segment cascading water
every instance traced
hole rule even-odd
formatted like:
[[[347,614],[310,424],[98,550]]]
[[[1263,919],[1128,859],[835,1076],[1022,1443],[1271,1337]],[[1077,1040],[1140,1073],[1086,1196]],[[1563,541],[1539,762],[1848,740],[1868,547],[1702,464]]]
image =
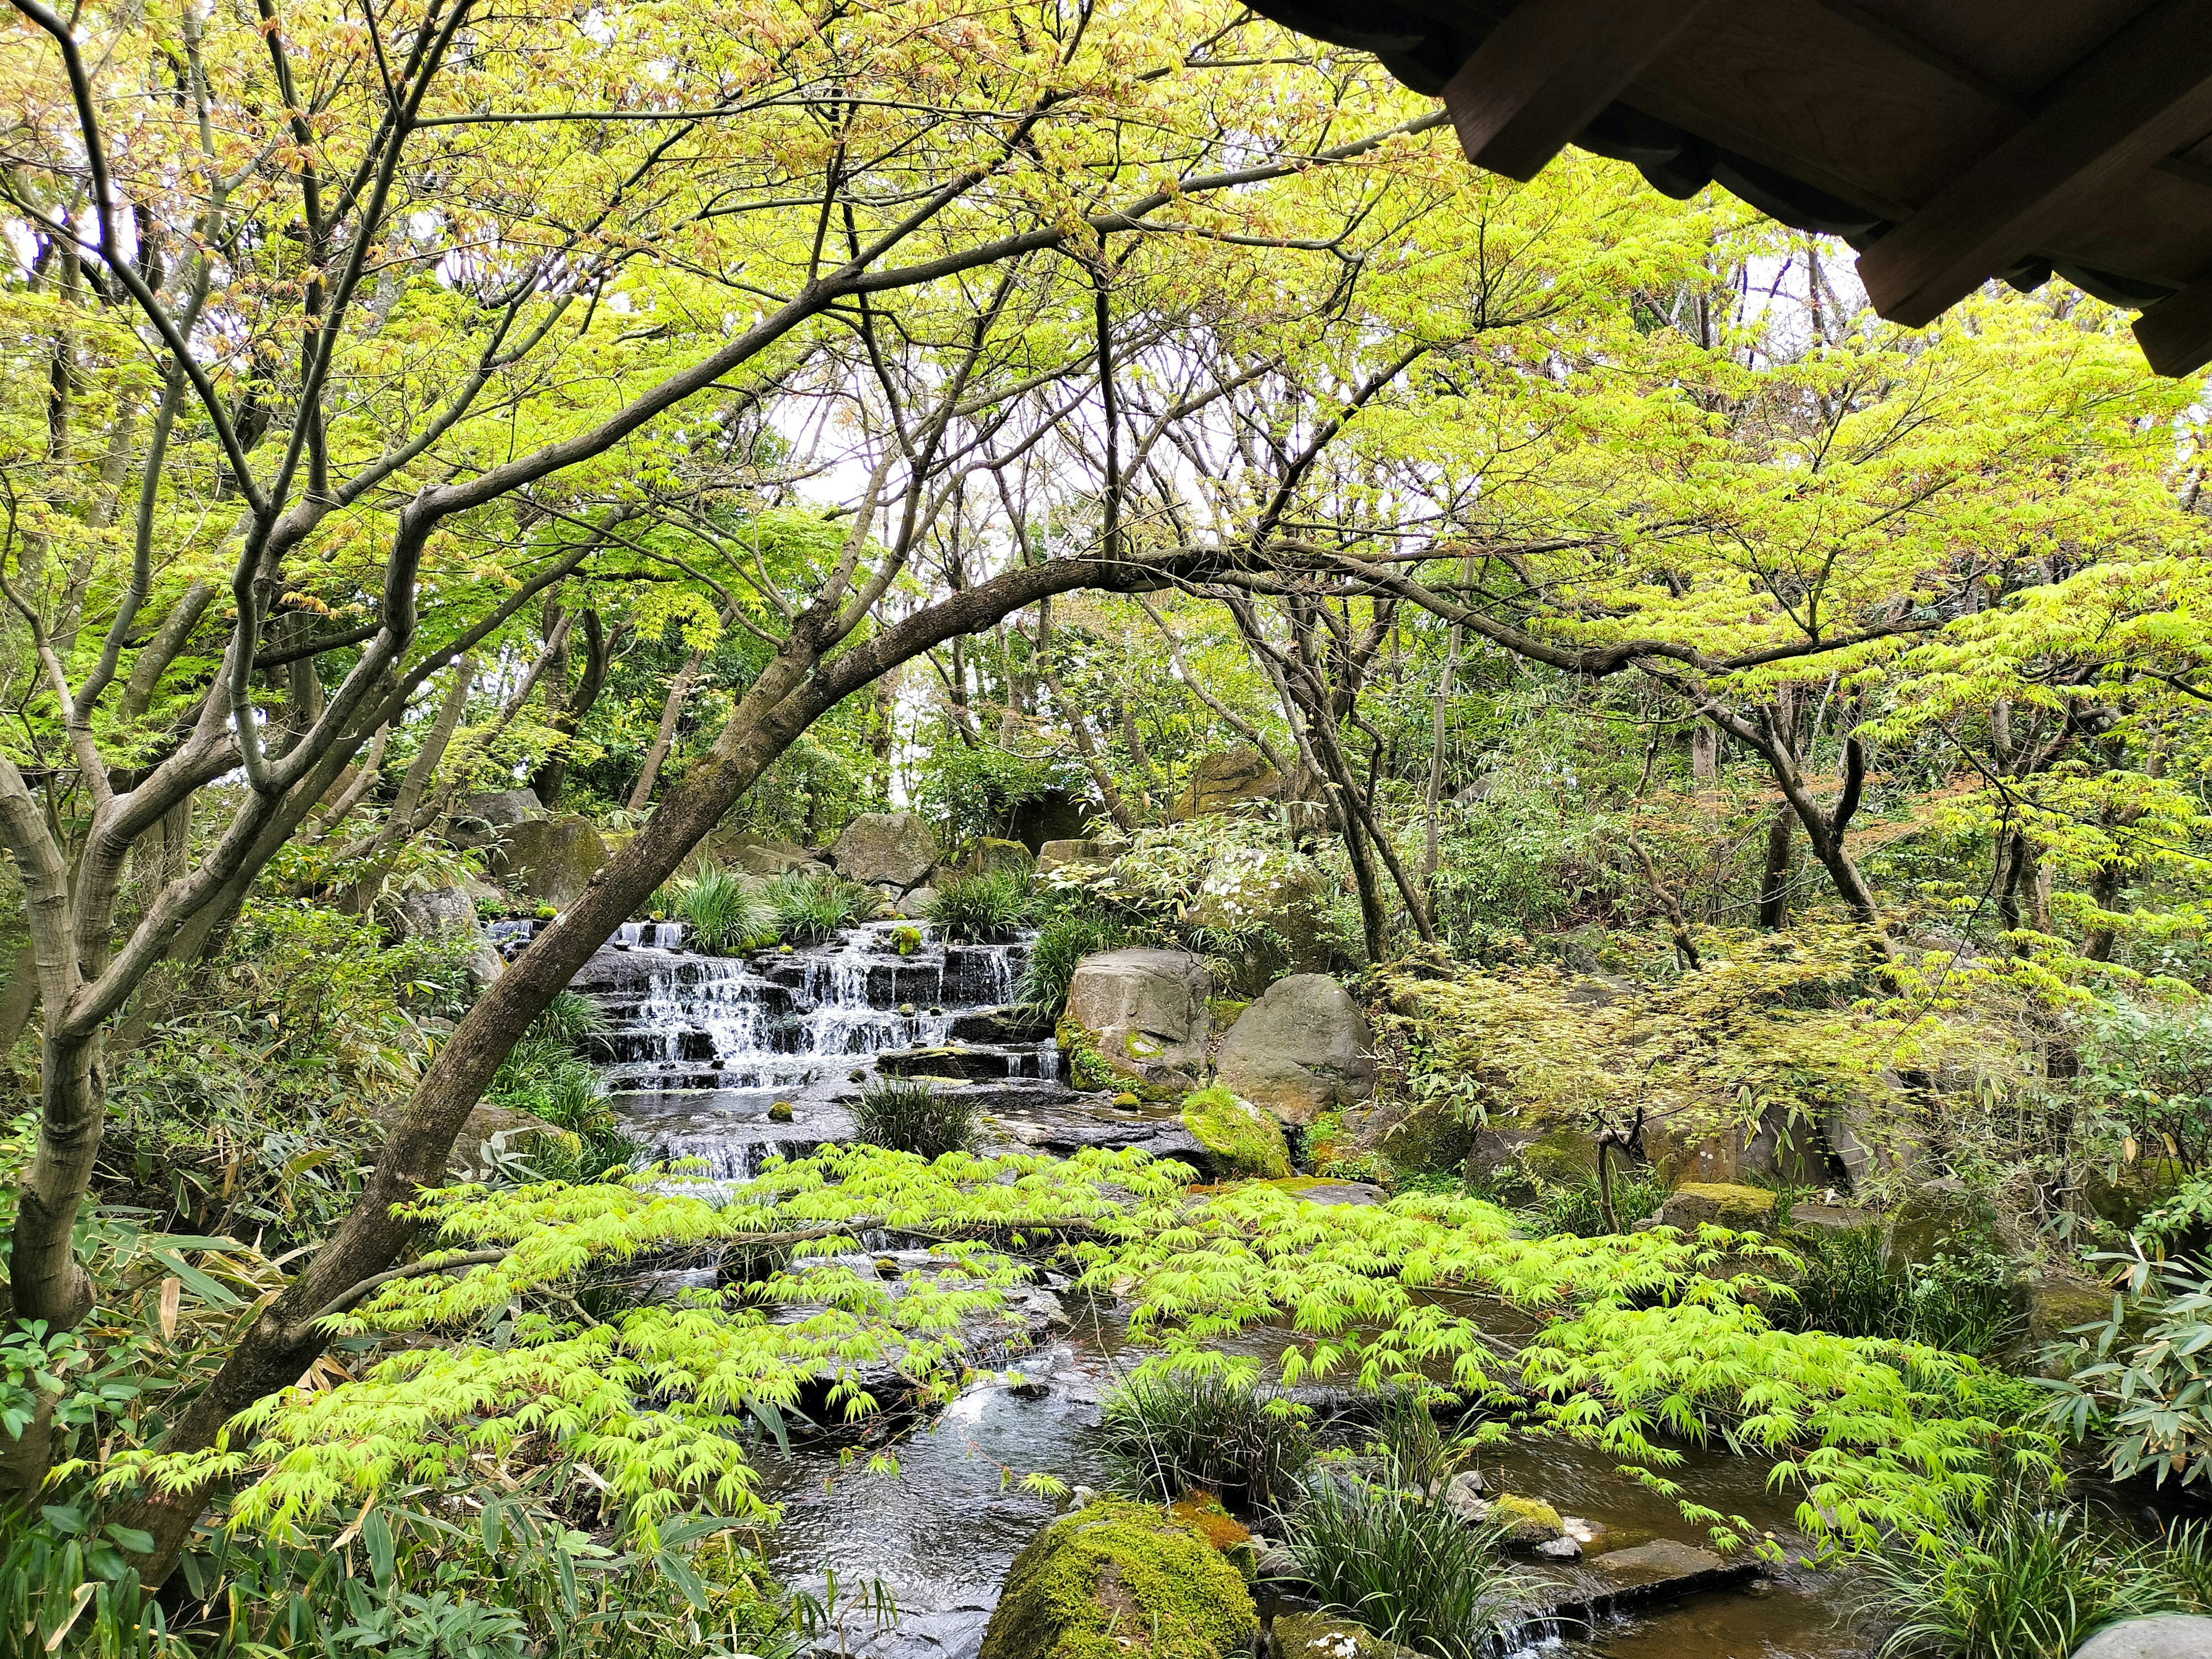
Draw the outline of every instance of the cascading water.
[[[1062,1100],[1054,1047],[1006,1017],[1027,952],[1025,944],[947,945],[920,924],[879,921],[849,929],[820,945],[725,958],[685,951],[680,924],[626,922],[574,981],[599,1001],[608,1029],[593,1042],[614,1107],[663,1158],[697,1158],[718,1179],[750,1178],[769,1152],[799,1153],[852,1133],[849,1101],[885,1055],[898,1055],[908,1071],[932,1070],[991,1088],[991,1105],[1021,1104],[1023,1096]],[[789,1122],[770,1117],[778,1101],[791,1104]],[[913,1056],[906,1051],[941,1048],[943,1054]]]

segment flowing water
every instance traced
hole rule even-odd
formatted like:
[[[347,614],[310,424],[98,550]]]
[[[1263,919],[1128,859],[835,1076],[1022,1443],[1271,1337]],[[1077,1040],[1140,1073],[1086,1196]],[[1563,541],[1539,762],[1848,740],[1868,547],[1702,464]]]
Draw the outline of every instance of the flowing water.
[[[850,1103],[878,1069],[962,1077],[986,1111],[988,1146],[1145,1146],[1167,1156],[1200,1155],[1172,1115],[1115,1110],[1103,1097],[1078,1095],[1058,1079],[1054,1045],[1006,1013],[1019,984],[1024,945],[951,945],[902,923],[869,923],[817,945],[726,958],[686,951],[680,924],[630,923],[576,977],[609,1016],[597,1049],[615,1108],[659,1157],[695,1158],[719,1180],[749,1179],[771,1153],[800,1155],[853,1133]],[[1024,1476],[1045,1473],[1066,1485],[1103,1486],[1108,1473],[1095,1437],[1100,1395],[1134,1362],[1113,1311],[1069,1299],[1073,1322],[888,1446],[900,1473],[878,1475],[832,1443],[757,1449],[763,1494],[783,1506],[783,1524],[762,1541],[779,1573],[821,1595],[836,1576],[841,1628],[828,1649],[874,1659],[972,1659],[1012,1558],[1064,1504],[1023,1487]],[[1839,1623],[1834,1581],[1791,1567],[1747,1591],[1700,1595],[1568,1633],[1530,1638],[1531,1659],[1858,1659],[1869,1648]],[[1606,1548],[1662,1538],[1706,1541],[1668,1503],[1613,1472],[1608,1461],[1559,1445],[1522,1445],[1483,1455],[1491,1486],[1537,1496],[1607,1528]],[[1759,1468],[1725,1456],[1694,1454],[1680,1477],[1692,1496],[1792,1540],[1790,1504],[1764,1492]],[[889,1631],[856,1607],[855,1589],[872,1580],[891,1591],[902,1615]],[[1241,1350],[1273,1359],[1280,1335],[1247,1337]],[[533,927],[509,923],[502,948],[520,948]]]

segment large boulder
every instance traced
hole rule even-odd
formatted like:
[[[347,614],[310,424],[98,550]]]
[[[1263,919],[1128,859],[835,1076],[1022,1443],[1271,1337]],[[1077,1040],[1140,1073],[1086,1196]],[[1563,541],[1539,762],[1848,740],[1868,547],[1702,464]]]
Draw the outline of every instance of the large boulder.
[[[1036,870],[1038,874],[1045,874],[1063,866],[1081,864],[1110,864],[1127,849],[1125,843],[1106,838],[1058,839],[1044,842],[1036,856]]]
[[[1265,1108],[1286,1124],[1304,1125],[1330,1109],[1352,1105],[1372,1093],[1376,1079],[1373,1034],[1364,1017],[1343,988],[1327,975],[1301,973],[1277,981],[1243,1012],[1224,1041],[1216,1060],[1217,1079],[1226,1088]]]
[[[457,817],[477,820],[496,830],[502,830],[525,822],[545,818],[548,815],[532,788],[520,787],[501,791],[477,793],[463,797],[454,811]]]
[[[938,862],[938,848],[927,823],[911,811],[861,815],[848,824],[827,856],[841,877],[858,883],[890,886],[902,890],[921,884],[931,873]]]
[[[1035,854],[1049,842],[1083,837],[1090,821],[1102,813],[1097,802],[1059,788],[1049,788],[1015,804],[1007,814],[1006,835]]]
[[[1190,912],[1192,921],[1231,936],[1255,937],[1251,930],[1264,927],[1282,940],[1282,947],[1256,942],[1236,966],[1239,987],[1255,994],[1283,972],[1316,973],[1328,965],[1328,918],[1332,887],[1322,867],[1308,858],[1264,855],[1231,849],[1216,859],[1206,874]]]
[[[1097,1659],[1109,1654],[1133,1659],[1243,1659],[1259,1623],[1243,1578],[1196,1526],[1159,1510],[1115,1499],[1101,1499],[1060,1518],[1044,1528],[1014,1559],[981,1643],[979,1659]]]
[[[2212,1659],[2212,1618],[2199,1614],[2168,1613],[2129,1620],[2105,1626],[2075,1650],[2075,1659]]]
[[[465,892],[451,887],[401,892],[389,900],[393,929],[403,939],[427,939],[456,948],[471,981],[478,990],[499,977],[505,966],[482,926],[473,899]]]
[[[1192,953],[1147,947],[1132,947],[1094,955],[1079,962],[1071,980],[1062,1026],[1064,1046],[1071,1046],[1078,1035],[1095,1047],[1113,1070],[1154,1085],[1188,1089],[1205,1060],[1211,977],[1204,960]]]
[[[1706,1224],[1735,1231],[1774,1231],[1778,1205],[1778,1195],[1771,1189],[1725,1182],[1686,1182],[1677,1188],[1663,1202],[1653,1219],[1653,1224],[1690,1230]]]
[[[1033,872],[1036,860],[1030,850],[1020,842],[983,836],[958,869],[960,874],[975,876],[999,873],[1012,873],[1026,877]]]
[[[502,830],[489,859],[495,872],[541,902],[565,908],[577,899],[606,860],[608,850],[592,823],[578,816],[564,816],[515,823]]]
[[[1178,795],[1170,812],[1171,821],[1181,822],[1224,811],[1244,801],[1275,799],[1284,793],[1284,778],[1255,749],[1243,747],[1212,753],[1200,757],[1183,790]]]

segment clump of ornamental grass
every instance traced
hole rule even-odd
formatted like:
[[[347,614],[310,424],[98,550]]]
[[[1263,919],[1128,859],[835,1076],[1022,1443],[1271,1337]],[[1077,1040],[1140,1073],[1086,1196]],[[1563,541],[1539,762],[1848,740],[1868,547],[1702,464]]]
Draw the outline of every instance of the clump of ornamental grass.
[[[692,876],[676,884],[673,897],[674,912],[686,925],[691,946],[708,954],[727,955],[774,943],[778,936],[778,908],[756,884],[742,874],[711,862],[702,864]]]
[[[819,942],[870,917],[878,899],[869,889],[831,875],[807,876],[793,872],[779,877],[769,884],[766,896],[774,911],[775,928],[783,939],[801,943]]]
[[[1288,1546],[1326,1607],[1354,1620],[1380,1638],[1436,1659],[1484,1659],[1515,1607],[1517,1580],[1498,1556],[1498,1528],[1468,1527],[1449,1506],[1413,1493],[1356,1482],[1319,1480],[1310,1482],[1288,1528]]]
[[[1247,1383],[1218,1376],[1169,1371],[1133,1376],[1107,1397],[1102,1411],[1102,1445],[1115,1470],[1115,1486],[1129,1496],[1156,1501],[1173,1501],[1188,1490],[1201,1490],[1255,1510],[1279,1506],[1289,1498],[1314,1451],[1304,1416],[1289,1401]]]
[[[1389,1462],[1399,1486],[1424,1492],[1447,1480],[1465,1465],[1472,1451],[1472,1443],[1459,1434],[1448,1432],[1436,1417],[1430,1392],[1414,1386],[1392,1388],[1380,1396],[1376,1410],[1373,1439]]]
[[[927,914],[948,939],[969,943],[1005,942],[1031,919],[1035,907],[1028,876],[1018,871],[1000,870],[949,877],[937,888]]]
[[[971,1150],[975,1134],[976,1103],[970,1096],[939,1091],[925,1080],[877,1077],[866,1085],[854,1109],[858,1139],[868,1144],[933,1159],[950,1152]]]
[[[2063,1659],[2100,1627],[2120,1620],[2188,1609],[2194,1601],[2185,1584],[2185,1569],[2203,1555],[2159,1550],[2099,1522],[2084,1507],[2014,1488],[1978,1518],[1964,1516],[1947,1533],[1917,1545],[1900,1535],[1884,1551],[1864,1559],[1861,1579],[1869,1611],[1893,1627],[1880,1651],[1885,1659]]]
[[[1018,1001],[1041,1020],[1056,1019],[1065,1006],[1068,988],[1078,964],[1088,956],[1118,948],[1129,941],[1126,928],[1109,918],[1079,914],[1055,917],[1044,922],[1031,945],[1018,993]]]

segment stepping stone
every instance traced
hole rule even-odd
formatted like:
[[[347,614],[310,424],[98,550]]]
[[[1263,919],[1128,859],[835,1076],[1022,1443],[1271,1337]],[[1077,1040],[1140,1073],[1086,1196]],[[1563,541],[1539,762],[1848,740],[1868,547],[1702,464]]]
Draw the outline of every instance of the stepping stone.
[[[1589,1559],[1588,1565],[1606,1575],[1614,1584],[1613,1605],[1631,1605],[1702,1591],[1736,1587],[1757,1575],[1759,1569],[1755,1561],[1727,1561],[1711,1551],[1672,1540],[1662,1539],[1630,1548],[1613,1551]]]
[[[2075,1659],[2212,1659],[2212,1619],[2198,1615],[2176,1614],[2136,1619],[2111,1626],[2098,1632],[2075,1651]]]

